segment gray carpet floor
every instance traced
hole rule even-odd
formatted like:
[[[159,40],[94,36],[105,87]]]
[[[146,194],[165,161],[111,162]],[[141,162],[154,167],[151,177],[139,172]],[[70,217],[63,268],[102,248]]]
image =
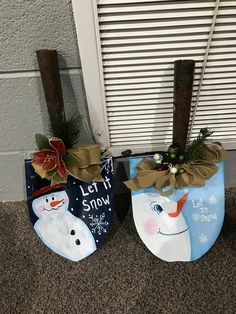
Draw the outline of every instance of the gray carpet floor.
[[[182,313],[236,313],[236,193],[236,189],[228,189],[226,198],[227,212],[223,229],[213,248],[202,258],[196,262],[186,263],[166,263],[157,258],[150,253],[139,238],[134,226],[131,209],[122,221],[115,216],[112,232],[103,247],[88,258],[78,264],[64,259],[50,251],[39,239],[33,229],[29,220],[25,202],[5,203],[0,203],[0,313],[6,314],[11,313],[73,313],[101,313],[132,313],[136,314],[149,313],[177,314]]]

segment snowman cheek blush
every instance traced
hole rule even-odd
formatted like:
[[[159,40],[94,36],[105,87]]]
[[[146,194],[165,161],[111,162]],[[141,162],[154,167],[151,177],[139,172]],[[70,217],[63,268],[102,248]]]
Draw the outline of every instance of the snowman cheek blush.
[[[44,206],[42,205],[41,204],[38,208],[40,212],[41,210],[41,212],[45,210]]]
[[[144,223],[144,228],[145,232],[149,235],[153,235],[157,234],[158,230],[158,226],[156,221],[154,221],[156,220],[152,218],[148,220]]]

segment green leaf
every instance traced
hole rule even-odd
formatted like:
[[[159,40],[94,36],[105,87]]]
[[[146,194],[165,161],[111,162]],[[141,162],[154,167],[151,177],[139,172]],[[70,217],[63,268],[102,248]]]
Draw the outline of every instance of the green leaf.
[[[57,172],[51,179],[51,186],[53,186],[53,185],[61,183],[62,185],[62,183],[66,183],[67,182],[66,178],[61,178],[59,174]]]
[[[50,146],[48,138],[45,135],[41,134],[38,133],[36,134],[35,135],[36,144],[39,150],[46,149],[50,149]]]
[[[57,170],[56,169],[52,169],[54,170],[47,171],[47,176],[51,178],[56,174]]]
[[[66,167],[76,167],[78,165],[78,161],[76,157],[72,154],[68,152],[67,153],[67,154],[62,157],[62,158],[65,163]]]

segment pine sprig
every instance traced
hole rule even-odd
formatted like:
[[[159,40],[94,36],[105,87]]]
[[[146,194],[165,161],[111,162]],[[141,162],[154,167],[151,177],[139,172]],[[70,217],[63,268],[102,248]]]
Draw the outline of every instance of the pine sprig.
[[[81,128],[81,124],[83,117],[82,115],[78,114],[74,114],[72,118],[70,120],[64,121],[62,120],[64,119],[54,117],[53,122],[51,118],[51,123],[54,127],[49,130],[51,136],[59,138],[64,142],[66,150],[67,149],[71,148],[74,146],[78,143],[80,135]]]
[[[79,114],[78,114],[73,117],[73,118],[68,121],[67,122],[67,126],[68,138],[69,142],[68,143],[68,147],[72,147],[76,145],[79,141],[81,128],[82,126],[82,122],[83,116]]]
[[[185,155],[185,160],[191,162],[189,161],[194,161],[202,159],[204,154],[204,143],[206,139],[212,135],[214,131],[207,128],[202,128],[199,133],[198,137],[191,143]]]

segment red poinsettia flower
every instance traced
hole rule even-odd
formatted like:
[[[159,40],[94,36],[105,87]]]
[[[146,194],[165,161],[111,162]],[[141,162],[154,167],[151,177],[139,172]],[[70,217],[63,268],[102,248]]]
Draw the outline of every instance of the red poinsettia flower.
[[[65,146],[62,140],[57,138],[53,138],[49,140],[50,146],[61,155],[64,155],[66,153]]]
[[[49,142],[51,149],[44,149],[38,152],[35,152],[33,155],[32,165],[38,166],[36,167],[41,171],[45,172],[54,170],[61,176],[59,177],[65,178],[67,177],[67,173],[65,165],[61,157],[66,153],[65,147],[63,141],[60,139],[54,138],[56,139],[53,139],[49,140]]]

